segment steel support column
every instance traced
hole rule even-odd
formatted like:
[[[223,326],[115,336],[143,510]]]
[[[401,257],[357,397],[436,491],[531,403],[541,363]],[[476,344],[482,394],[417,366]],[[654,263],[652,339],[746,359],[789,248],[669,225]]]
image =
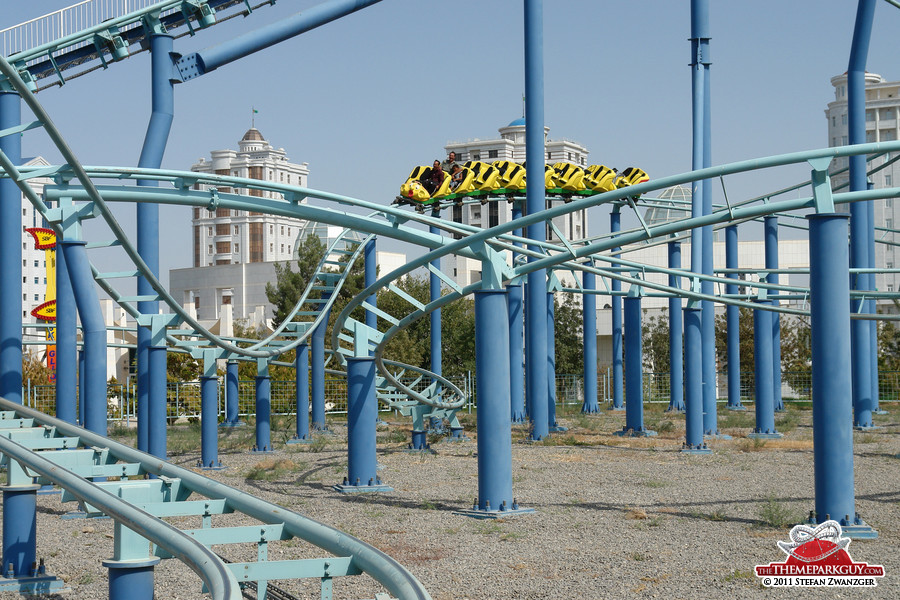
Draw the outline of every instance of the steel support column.
[[[314,330],[311,337],[311,424],[313,431],[326,431],[325,414],[325,335],[330,314],[330,307],[325,317]],[[327,296],[323,294],[323,301]]]
[[[154,600],[154,566],[159,563],[160,559],[155,557],[146,559],[134,560],[109,560],[103,561],[103,565],[108,569],[108,580],[109,600]]]
[[[2,491],[3,506],[2,525],[2,553],[3,577],[9,576],[11,568],[13,577],[28,577],[33,575],[32,565],[36,563],[36,495],[39,485],[17,485],[13,486],[3,486]]]
[[[701,348],[701,309],[690,301],[684,309],[684,340],[686,361],[685,362],[685,408],[686,438],[682,448],[682,452],[695,453],[711,453],[704,440],[703,429],[703,412],[701,386],[702,388],[702,366],[700,361],[689,357],[698,358]]]
[[[783,437],[776,430],[774,421],[775,391],[772,383],[774,378],[773,343],[772,328],[773,312],[764,308],[773,304],[770,300],[758,300],[757,304],[764,307],[753,311],[754,323],[755,407],[756,426],[753,432],[747,435],[751,438],[776,438]]]
[[[854,489],[851,375],[845,367],[850,362],[851,346],[848,269],[847,218],[846,214],[819,214],[808,216],[809,228],[811,348],[812,354],[812,390],[814,446],[815,508],[812,519],[816,524],[831,518],[840,521],[848,537],[876,537],[877,533],[863,522],[856,511]]]
[[[56,256],[56,349],[57,353],[56,382],[56,417],[73,424],[77,424],[77,399],[76,395],[77,383],[77,313],[74,295],[66,266],[64,254],[61,250],[61,246],[58,242]]]
[[[529,397],[530,418],[532,426],[530,437],[535,441],[543,439],[549,435],[547,406],[548,378],[546,348],[548,343],[547,332],[547,295],[546,270],[540,269],[530,272],[527,277],[525,317],[526,323],[525,333],[527,346],[526,393]],[[526,162],[537,175],[541,174],[544,163],[544,75],[543,52],[543,0],[524,0],[524,31],[526,118]],[[533,215],[545,209],[546,199],[544,185],[529,185],[526,189],[526,214]],[[545,223],[537,222],[527,226],[527,237],[536,242],[543,242],[546,238]],[[538,252],[540,248],[531,244],[528,249]],[[537,258],[529,255],[528,262],[534,262]],[[539,175],[534,181],[540,181]]]
[[[771,316],[772,357],[773,363],[772,373],[773,399],[774,411],[784,411],[782,395],[781,354],[780,335],[780,314],[774,311]],[[778,216],[771,215],[764,218],[764,236],[765,268],[771,270],[778,269],[779,265],[778,254]],[[771,284],[779,284],[779,273],[769,272],[767,276],[767,282]],[[773,305],[778,306],[777,294],[770,291],[769,296]]]
[[[22,313],[22,246],[21,192],[14,181],[7,177],[0,179],[0,396],[17,403],[22,404]],[[21,100],[18,94],[0,91],[0,130],[19,126],[21,119]],[[21,135],[15,134],[0,137],[0,150],[16,165],[21,164]]]
[[[685,412],[683,386],[683,330],[682,299],[677,296],[673,296],[668,299],[669,309],[669,353],[670,363],[669,367],[670,395],[670,401],[667,411]],[[681,242],[669,242],[668,247],[668,266],[672,269],[681,269]],[[669,275],[669,287],[680,287],[680,277],[673,275]]]
[[[296,396],[296,428],[294,438],[287,443],[297,443],[310,440],[309,417],[310,402],[309,389],[309,352],[307,343],[301,343],[296,347],[295,370]]]
[[[874,18],[875,0],[859,0],[847,73],[848,111],[848,140],[851,145],[865,143],[866,128],[865,117],[865,74],[867,57]],[[850,325],[851,329],[852,391],[855,426],[863,429],[873,427],[872,414],[874,403],[871,378],[872,374],[871,331],[869,323],[864,320],[853,320]],[[868,241],[872,231],[872,224],[868,219],[868,201],[851,203],[850,208],[850,268],[868,268]],[[849,184],[851,192],[866,190],[866,155],[849,156]],[[865,274],[855,274],[852,289],[863,291],[867,289],[869,281]],[[865,301],[857,298],[851,301],[851,311],[862,312],[865,308]]]
[[[221,464],[218,458],[218,377],[214,375],[215,369],[212,375],[200,377],[201,394],[201,456],[200,467],[207,469],[221,468]]]
[[[655,432],[648,430],[644,427],[643,408],[643,371],[641,298],[639,294],[632,295],[634,288],[624,300],[624,327],[625,338],[624,342],[625,360],[625,401],[626,423],[622,430],[615,434],[627,436],[655,436]]]
[[[151,64],[151,115],[138,164],[142,168],[160,168],[174,116],[173,37],[167,34],[152,34],[150,38]],[[161,457],[165,456],[164,445],[160,456],[160,440],[165,440],[165,434],[152,429],[167,425],[164,420],[160,422],[158,415],[166,412],[166,369],[158,369],[159,357],[150,358],[151,332],[145,327],[138,327],[136,359],[138,392],[138,448]],[[159,278],[159,206],[154,203],[139,203],[136,207],[137,239],[137,251],[155,276]],[[154,315],[159,313],[159,301],[139,301],[138,310],[145,315]],[[151,285],[144,277],[137,277],[137,295],[156,295]],[[159,183],[154,180],[137,180],[137,186],[155,187]],[[162,405],[162,410],[157,406],[151,410],[150,405]],[[155,422],[150,412],[157,416]],[[157,368],[151,367],[152,362]]]
[[[596,295],[590,292],[596,290],[596,277],[593,272],[583,271],[582,276],[583,280],[582,284],[586,293],[582,295],[583,322],[583,356],[584,398],[582,408],[582,413],[597,413],[599,409],[597,394],[597,350],[596,315]]]
[[[367,356],[347,357],[348,431],[348,474],[341,485],[337,485],[333,488],[343,493],[354,492],[370,492],[391,491],[390,487],[382,484],[377,474],[376,439],[377,401],[376,395],[374,358]]]
[[[555,345],[555,302],[553,292],[547,292],[547,335],[548,341],[546,349],[548,394],[547,404],[548,424],[548,430],[551,432],[565,431],[567,429],[559,426],[556,420],[556,404],[557,400],[556,381],[556,371],[555,362],[556,358]]]
[[[271,438],[270,418],[271,412],[271,380],[269,374],[268,359],[258,359],[257,366],[257,375],[255,379],[255,390],[256,424],[255,428],[256,442],[252,449],[253,453],[271,453],[273,449]]]
[[[84,360],[84,376],[79,382],[82,391],[81,398],[84,409],[84,419],[83,424],[86,429],[105,436],[107,432],[107,420],[106,355],[107,351],[106,328],[101,310],[94,280],[91,272],[84,241],[64,240],[61,245],[74,294],[82,327],[82,333]]]
[[[612,326],[611,334],[612,340],[612,361],[613,381],[611,410],[624,410],[624,390],[623,351],[622,347],[623,337],[622,314],[622,297],[617,293],[621,291],[621,281],[612,278],[611,283],[612,294],[610,298]],[[610,215],[610,232],[613,234],[621,230],[621,214],[615,205]],[[615,252],[620,249],[616,247],[611,251]]]
[[[728,395],[726,409],[740,411],[746,410],[741,401],[741,373],[740,350],[740,309],[736,306],[728,304],[726,308],[726,342]],[[726,269],[735,269],[739,268],[738,245],[738,230],[736,225],[732,225],[725,228],[726,244]],[[727,283],[726,288],[726,295],[737,295],[740,287],[735,283]],[[729,274],[728,278],[736,280],[738,276],[734,274]]]
[[[229,360],[226,365],[225,411],[225,419],[221,426],[226,427],[238,426],[243,424],[239,419],[239,367],[237,361]]]
[[[523,298],[524,289],[522,283],[509,283],[507,287],[507,298],[509,325],[510,369],[510,397],[511,419],[514,423],[524,422],[527,418],[525,407],[525,384]],[[522,216],[521,200],[513,201],[511,216],[514,221]],[[513,232],[515,236],[523,237],[523,229],[517,229]],[[512,260],[514,265],[519,255],[514,252]],[[517,242],[513,244],[522,247],[521,243]]]

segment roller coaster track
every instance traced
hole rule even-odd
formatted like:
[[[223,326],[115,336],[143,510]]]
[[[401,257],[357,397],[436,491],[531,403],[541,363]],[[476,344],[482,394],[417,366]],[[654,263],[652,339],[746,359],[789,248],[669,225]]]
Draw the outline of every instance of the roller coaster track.
[[[263,590],[267,581],[312,577],[321,579],[322,598],[331,598],[332,578],[366,573],[385,587],[395,597],[407,600],[428,600],[430,596],[412,574],[378,549],[331,527],[73,425],[0,398],[0,450],[7,465],[11,485],[52,484],[63,488],[62,501],[77,501],[88,516],[107,515],[115,520],[115,560],[177,557],[195,571],[216,600],[233,600],[241,596],[239,583],[254,582]],[[268,543],[294,538],[301,539],[333,555],[327,558],[267,561]],[[256,562],[227,562],[208,549],[214,545],[225,554],[228,548],[255,544],[259,558]],[[172,517],[198,517],[201,528],[179,530],[162,519]],[[152,555],[148,557],[145,539],[153,542]],[[258,521],[257,525],[246,525],[241,515]]]
[[[14,63],[20,75],[36,91],[50,87],[125,59],[147,49],[146,38],[153,33],[169,33],[176,37],[195,34],[198,29],[204,29],[238,16],[247,16],[255,9],[275,3],[274,0],[259,0],[253,5],[250,0],[84,0],[71,6],[0,31],[0,52]],[[55,76],[55,80],[38,87],[38,81]],[[0,78],[0,90],[10,85],[6,78]]]

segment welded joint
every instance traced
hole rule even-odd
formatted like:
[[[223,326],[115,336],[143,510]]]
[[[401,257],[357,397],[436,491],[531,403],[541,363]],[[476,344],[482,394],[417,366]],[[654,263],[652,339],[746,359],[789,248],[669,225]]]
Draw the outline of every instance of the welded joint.
[[[516,274],[509,266],[506,259],[506,253],[502,254],[489,246],[484,240],[473,243],[470,248],[475,255],[481,260],[482,266],[482,270],[481,289],[488,290],[503,290],[503,281],[514,278]]]
[[[817,213],[833,213],[835,209],[830,178],[828,169],[833,157],[822,157],[808,160],[812,167],[811,176],[811,183],[814,203]]]
[[[194,30],[190,22],[190,17],[194,16],[201,29],[216,24],[215,9],[209,6],[207,0],[183,0],[181,6],[181,11],[185,18],[185,22],[189,29],[191,35],[194,35]]]
[[[154,10],[144,14],[141,18],[141,22],[146,36],[148,37],[152,35],[164,35],[168,33],[167,29],[160,19],[161,10]]]
[[[163,347],[167,346],[166,339],[166,328],[177,326],[180,322],[180,315],[172,314],[139,315],[137,321],[139,326],[150,328],[151,338],[150,347]]]
[[[129,57],[128,44],[121,36],[118,27],[113,26],[106,30],[98,32],[94,36],[94,43],[98,50],[106,47],[115,62]],[[102,60],[102,51],[98,53]]]
[[[211,188],[207,191],[209,191],[210,198],[207,205],[207,211],[211,212],[215,212],[218,206],[219,202],[219,196],[217,188]]]
[[[257,377],[262,377],[266,378],[270,376],[269,373],[269,357],[259,357],[256,359],[257,365]]]
[[[33,76],[28,70],[24,62],[20,61],[13,64],[19,76],[31,92],[37,92],[37,83]],[[6,76],[0,75],[0,91],[4,92],[19,93],[15,87]]]
[[[181,57],[175,62],[175,66],[181,78],[181,81],[185,82],[203,75],[205,71],[198,53],[192,53]]]
[[[547,277],[547,292],[550,293],[559,292],[563,291],[563,286],[559,278],[553,270],[549,270]]]

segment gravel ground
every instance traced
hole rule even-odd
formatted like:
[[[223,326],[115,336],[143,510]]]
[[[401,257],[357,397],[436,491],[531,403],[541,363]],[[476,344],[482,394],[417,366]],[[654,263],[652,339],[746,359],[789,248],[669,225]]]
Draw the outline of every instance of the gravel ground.
[[[346,473],[345,430],[338,418],[329,422],[333,432],[312,445],[283,445],[270,457],[249,454],[237,448],[252,436],[252,428],[223,431],[221,461],[228,469],[205,474],[350,533],[392,555],[422,582],[435,600],[647,597],[652,598],[720,598],[853,597],[895,599],[900,597],[900,479],[900,406],[886,405],[891,413],[876,418],[879,430],[855,433],[856,509],[879,533],[878,540],[854,540],[848,549],[854,560],[884,565],[886,575],[875,589],[764,589],[753,574],[753,566],[784,559],[775,541],[788,539],[789,524],[802,518],[814,505],[811,411],[793,406],[778,417],[778,428],[787,434],[782,440],[757,443],[745,437],[753,423],[753,415],[720,411],[720,428],[735,439],[710,441],[714,454],[702,456],[679,453],[684,417],[663,414],[659,405],[647,408],[647,426],[661,431],[659,437],[635,439],[611,435],[624,424],[624,414],[606,412],[598,416],[560,415],[560,422],[571,429],[542,444],[524,443],[525,426],[514,426],[513,464],[514,492],[523,506],[534,508],[536,513],[489,521],[453,515],[452,510],[469,508],[477,491],[476,437],[467,426],[471,440],[457,443],[433,438],[434,454],[404,453],[407,423],[400,419],[378,431],[381,478],[394,492],[345,496],[330,490]],[[39,496],[38,555],[46,558],[48,571],[61,576],[69,588],[54,599],[106,598],[106,572],[99,562],[112,554],[112,523],[107,519],[64,520],[59,517],[75,505],[60,505],[58,495]],[[198,578],[174,560],[157,567],[156,597],[162,599],[201,599]],[[383,589],[365,575],[335,580],[334,598],[370,598]],[[170,435],[171,461],[188,467],[197,464],[198,450],[190,429]],[[296,540],[269,544],[269,559],[323,556]],[[283,583],[300,597],[319,597],[318,584]],[[256,552],[255,547],[217,549],[233,560],[250,559]],[[273,441],[284,439],[291,423],[273,423]],[[180,523],[186,527],[200,527],[196,520]]]

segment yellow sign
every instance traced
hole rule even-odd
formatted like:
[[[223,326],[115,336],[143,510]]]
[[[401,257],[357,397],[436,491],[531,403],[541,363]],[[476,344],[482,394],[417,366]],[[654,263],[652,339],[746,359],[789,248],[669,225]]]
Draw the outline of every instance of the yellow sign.
[[[44,228],[29,228],[25,230],[35,238],[35,248],[41,250],[41,249],[46,250],[54,249],[56,245],[56,237],[55,233],[52,229]]]

